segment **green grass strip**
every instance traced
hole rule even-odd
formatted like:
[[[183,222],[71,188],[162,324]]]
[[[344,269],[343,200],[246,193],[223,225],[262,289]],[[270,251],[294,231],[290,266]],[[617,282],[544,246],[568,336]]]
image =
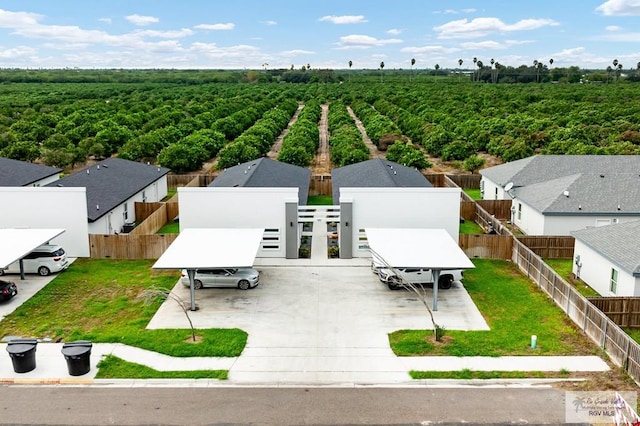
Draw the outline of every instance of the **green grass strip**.
[[[494,379],[516,379],[539,378],[549,378],[568,377],[570,373],[566,372],[521,371],[480,371],[464,369],[456,371],[410,371],[410,376],[414,379],[455,379],[462,380],[479,379],[483,380]]]
[[[95,378],[102,379],[211,379],[228,380],[228,370],[201,370],[179,371],[159,371],[140,364],[129,362],[115,356],[110,355],[98,363],[99,370]]]

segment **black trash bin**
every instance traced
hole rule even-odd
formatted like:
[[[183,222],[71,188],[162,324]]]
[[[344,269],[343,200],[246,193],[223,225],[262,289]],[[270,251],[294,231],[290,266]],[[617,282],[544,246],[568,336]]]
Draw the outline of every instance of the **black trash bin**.
[[[32,371],[36,368],[36,359],[35,355],[38,341],[35,339],[13,339],[8,342],[6,349],[12,360],[13,368],[16,373],[24,373]]]
[[[90,341],[85,341],[81,340],[81,341],[68,342],[63,345],[62,352],[66,360],[69,374],[73,376],[78,376],[86,374],[90,371],[90,359],[92,344]]]

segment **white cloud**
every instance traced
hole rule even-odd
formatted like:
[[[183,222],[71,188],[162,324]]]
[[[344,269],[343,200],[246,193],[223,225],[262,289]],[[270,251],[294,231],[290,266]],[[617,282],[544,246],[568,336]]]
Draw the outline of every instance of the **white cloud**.
[[[132,34],[142,37],[157,38],[182,38],[190,36],[195,33],[190,29],[182,29],[180,30],[163,31],[149,30],[136,31]]]
[[[479,50],[483,49],[494,50],[502,50],[507,48],[507,46],[501,43],[494,41],[490,41],[486,40],[488,41],[460,43],[462,48],[468,50]]]
[[[610,25],[605,28],[607,32],[608,31],[612,32],[621,31],[622,29],[622,27],[614,25]]]
[[[234,23],[218,23],[216,24],[200,24],[195,26],[194,28],[198,29],[209,30],[232,30],[236,27]]]
[[[340,37],[339,45],[339,49],[367,49],[367,48],[383,46],[389,44],[393,44],[402,43],[402,40],[398,39],[379,39],[366,35],[350,35],[346,36]]]
[[[261,21],[264,25],[273,26],[277,25],[278,24],[277,21],[272,20],[269,20],[265,21]]]
[[[132,14],[134,15],[129,15],[125,17],[126,20],[138,26],[145,26],[153,23],[157,23],[159,22],[159,18],[151,16],[144,16],[136,14]]]
[[[601,13],[606,16],[640,16],[640,0],[608,0],[596,8],[596,11]]]
[[[5,28],[22,27],[20,26],[36,25],[43,16],[38,14],[25,12],[13,12],[0,9],[0,27]]]
[[[599,37],[593,37],[594,40],[610,42],[628,42],[632,43],[637,42],[640,38],[640,32],[611,31],[610,33],[603,35]]]
[[[426,45],[428,46],[416,47],[406,47],[399,50],[403,53],[419,54],[423,54],[427,53],[432,54],[439,53],[437,54],[453,53],[461,50],[457,48],[446,47],[439,45]]]
[[[103,17],[104,18],[99,18],[98,21],[101,22],[108,24],[112,24],[112,20],[111,18]]]
[[[453,9],[447,9],[435,11],[432,13],[437,14],[451,14],[468,13],[472,13],[476,12],[476,9],[472,8],[466,8],[464,9],[457,10]]]
[[[550,19],[527,19],[521,20],[513,24],[506,24],[498,18],[476,18],[472,20],[464,19],[449,22],[440,26],[434,27],[434,29],[438,34],[438,38],[444,39],[455,38],[474,38],[486,36],[493,33],[500,32],[498,33],[521,31],[531,30],[549,26],[556,26],[560,24],[555,21]]]
[[[17,46],[17,47],[6,49],[0,47],[0,59],[13,59],[25,57],[29,57],[34,55],[38,52],[34,48],[27,46]]]
[[[316,52],[305,50],[297,49],[293,49],[295,50],[290,50],[281,52],[281,55],[289,57],[293,56],[302,55],[314,55],[317,53]]]
[[[340,16],[328,15],[319,19],[319,21],[323,21],[330,22],[336,24],[355,24],[368,22],[363,15],[346,15]]]
[[[390,29],[386,31],[387,34],[394,35],[400,35],[402,32],[402,30],[398,29]]]

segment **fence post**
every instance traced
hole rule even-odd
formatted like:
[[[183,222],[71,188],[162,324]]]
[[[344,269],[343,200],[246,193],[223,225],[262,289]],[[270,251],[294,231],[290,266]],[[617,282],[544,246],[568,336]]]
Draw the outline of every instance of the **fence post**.
[[[631,339],[627,334],[626,336],[626,345],[625,354],[624,358],[623,365],[624,370],[628,372],[628,361],[629,357],[630,343]]]
[[[573,292],[571,289],[568,289],[567,301],[565,311],[568,315],[569,313],[569,312],[571,301],[571,296]]]
[[[603,317],[604,324],[603,328],[601,325],[602,330],[601,347],[604,349],[606,349],[606,337],[608,322],[608,317],[607,317],[603,314],[602,313]]]

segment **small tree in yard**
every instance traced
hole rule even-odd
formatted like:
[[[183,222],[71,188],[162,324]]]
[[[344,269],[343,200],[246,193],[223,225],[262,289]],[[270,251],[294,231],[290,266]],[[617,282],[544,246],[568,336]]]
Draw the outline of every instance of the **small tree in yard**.
[[[437,341],[441,341],[445,332],[445,328],[437,324],[434,318],[432,309],[429,305],[427,292],[424,287],[412,283],[406,280],[401,272],[389,264],[385,259],[372,249],[369,248],[375,263],[378,267],[390,270],[396,278],[395,284],[400,288],[404,288],[415,294],[425,307],[429,315],[433,329],[434,335],[434,339]],[[439,283],[433,283],[434,287]]]
[[[153,286],[144,290],[139,297],[143,300],[145,304],[150,304],[157,300],[161,300],[163,301],[169,298],[175,301],[183,311],[190,325],[192,337],[192,341],[196,341],[195,329],[189,315],[189,311],[190,309],[187,303],[178,295],[169,290],[162,288]]]
[[[485,160],[482,158],[476,155],[472,155],[470,156],[464,160],[463,164],[463,168],[467,171],[471,172],[473,174],[485,164]]]

